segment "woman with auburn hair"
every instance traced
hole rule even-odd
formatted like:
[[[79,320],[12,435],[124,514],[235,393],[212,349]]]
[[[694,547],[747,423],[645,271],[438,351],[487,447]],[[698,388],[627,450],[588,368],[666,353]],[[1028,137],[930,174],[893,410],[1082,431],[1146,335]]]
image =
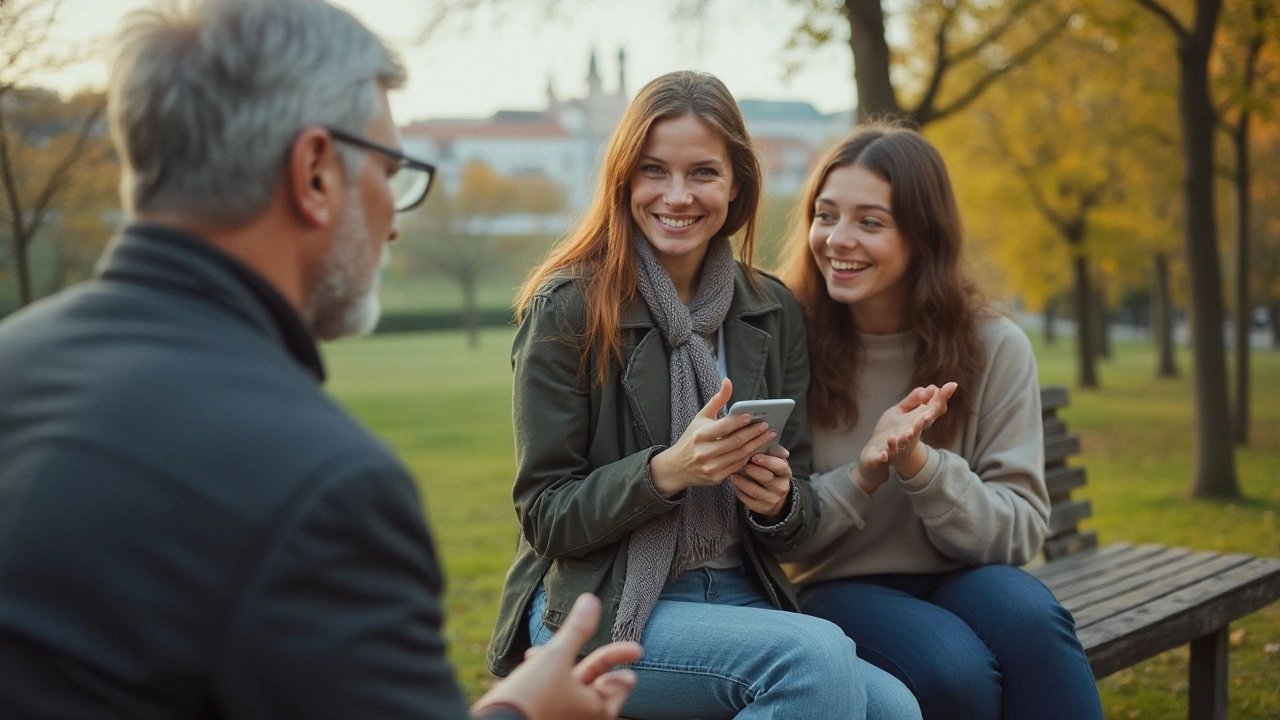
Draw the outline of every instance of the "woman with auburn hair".
[[[1013,322],[990,309],[962,270],[962,225],[945,164],[934,147],[912,130],[869,126],[830,150],[810,175],[797,210],[782,275],[805,309],[812,374],[808,406],[816,473],[812,479],[822,518],[818,531],[784,556],[789,577],[800,587],[803,611],[835,622],[856,642],[860,656],[895,675],[915,693],[926,718],[1101,718],[1097,688],[1070,615],[1038,580],[1018,568],[1038,554],[1048,526],[1049,505],[1043,472],[1043,438],[1036,363],[1026,336]]]
[[[761,193],[761,171],[735,101],[720,80],[702,72],[676,72],[655,79],[638,92],[610,140],[593,203],[578,227],[533,271],[517,298],[518,329],[513,348],[516,475],[513,496],[522,531],[502,595],[498,623],[487,654],[491,671],[505,676],[531,647],[547,642],[581,593],[594,592],[602,599],[602,623],[587,650],[615,639],[641,641],[646,656],[633,665],[639,680],[623,712],[632,718],[919,718],[919,708],[904,686],[889,675],[857,659],[853,643],[833,624],[803,614],[774,553],[794,548],[814,531],[814,501],[807,479],[812,461],[803,407],[809,372],[802,310],[778,280],[752,271],[755,214]],[[791,398],[798,407],[784,427],[771,428],[722,411],[733,399]],[[740,263],[730,239],[738,235]]]

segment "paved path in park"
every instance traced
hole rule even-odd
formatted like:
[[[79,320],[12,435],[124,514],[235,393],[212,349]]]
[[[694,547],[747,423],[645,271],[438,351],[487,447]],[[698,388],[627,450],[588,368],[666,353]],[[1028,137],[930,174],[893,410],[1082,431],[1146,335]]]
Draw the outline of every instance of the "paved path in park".
[[[1123,323],[1112,323],[1110,327],[1111,337],[1116,340],[1124,340],[1148,342],[1152,339],[1150,329],[1145,327]],[[1273,346],[1270,329],[1254,327],[1250,334],[1250,347],[1255,350],[1278,349]],[[1019,325],[1028,333],[1041,333],[1043,326],[1043,315],[1016,312],[1015,318]],[[1184,320],[1176,324],[1174,332],[1174,342],[1180,345],[1186,345],[1189,340],[1189,326]],[[1055,327],[1058,334],[1064,336],[1074,336],[1076,332],[1075,321],[1067,319],[1059,318],[1056,322]],[[1232,330],[1230,321],[1223,323],[1224,344],[1230,347],[1232,340]]]

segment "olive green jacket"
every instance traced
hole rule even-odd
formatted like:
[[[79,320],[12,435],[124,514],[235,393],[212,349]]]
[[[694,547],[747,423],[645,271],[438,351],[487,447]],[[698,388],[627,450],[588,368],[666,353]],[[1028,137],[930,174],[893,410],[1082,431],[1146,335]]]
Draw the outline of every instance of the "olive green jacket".
[[[603,387],[596,380],[600,355],[592,349],[586,373],[580,372],[580,335],[586,323],[584,296],[575,277],[560,277],[545,284],[528,307],[513,344],[515,457],[517,470],[513,493],[521,531],[516,557],[505,581],[496,627],[486,655],[491,672],[506,676],[520,661],[529,643],[526,620],[529,603],[541,581],[547,592],[546,626],[558,629],[579,594],[592,591],[601,597],[603,610],[599,626],[584,653],[609,641],[625,578],[628,541],[633,530],[679,505],[683,494],[664,500],[651,484],[648,461],[671,440],[669,365],[665,343],[641,299],[622,310],[622,367],[613,362]],[[808,481],[812,460],[805,403],[809,372],[804,322],[799,303],[776,278],[758,273],[760,287],[753,286],[741,264],[735,275],[734,296],[723,326],[728,374],[733,383],[733,400],[792,397],[797,403],[779,439],[789,451],[794,480],[786,518],[774,526],[761,527],[741,504],[744,553],[776,608],[799,610],[793,590],[772,554],[793,548],[811,536],[817,521],[817,505]]]

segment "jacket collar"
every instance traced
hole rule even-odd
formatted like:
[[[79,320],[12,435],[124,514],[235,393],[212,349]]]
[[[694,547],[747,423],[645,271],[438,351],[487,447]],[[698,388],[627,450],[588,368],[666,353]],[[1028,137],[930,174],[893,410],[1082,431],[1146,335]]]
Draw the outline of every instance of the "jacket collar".
[[[272,339],[321,383],[325,378],[325,370],[314,338],[292,306],[263,278],[247,266],[197,237],[170,227],[146,223],[134,223],[126,227],[105,258],[99,274],[102,280],[124,282],[191,297],[203,302],[215,305]]]
[[[743,264],[739,261],[735,266],[734,295],[726,316],[726,323],[732,319],[739,319],[761,315],[779,309],[781,305],[752,283]],[[651,315],[643,299],[638,296],[620,313],[620,327],[625,329],[632,328],[651,328],[655,326]]]

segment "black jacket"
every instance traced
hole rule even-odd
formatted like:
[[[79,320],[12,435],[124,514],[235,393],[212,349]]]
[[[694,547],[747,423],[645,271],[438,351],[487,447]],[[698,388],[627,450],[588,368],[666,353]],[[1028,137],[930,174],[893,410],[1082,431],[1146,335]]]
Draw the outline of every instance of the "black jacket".
[[[156,226],[137,225],[127,229],[98,279],[19,312],[0,324],[0,718],[128,717],[464,718],[467,706],[447,663],[441,629],[441,575],[412,479],[390,451],[318,389],[324,373],[314,342],[292,309],[262,278],[198,239]]]

